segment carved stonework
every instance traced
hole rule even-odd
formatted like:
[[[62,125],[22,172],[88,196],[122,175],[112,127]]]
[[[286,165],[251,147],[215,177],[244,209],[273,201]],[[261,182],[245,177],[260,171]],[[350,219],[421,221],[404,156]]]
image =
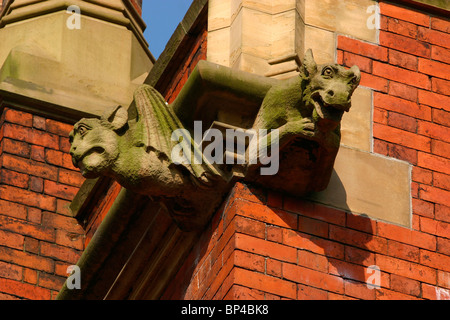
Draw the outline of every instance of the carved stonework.
[[[360,73],[357,67],[347,69],[335,64],[316,66],[311,51],[307,51],[300,76],[285,80],[268,81],[264,77],[254,76],[202,61],[193,73],[176,101],[170,106],[155,89],[147,85],[142,86],[135,92],[133,104],[127,109],[119,106],[106,113],[99,119],[82,119],[75,125],[70,137],[72,145],[70,152],[74,163],[86,178],[93,178],[104,175],[114,178],[124,187],[138,193],[147,195],[162,202],[181,229],[190,230],[203,227],[220,204],[229,189],[236,180],[242,179],[296,195],[303,195],[309,192],[323,190],[328,184],[340,142],[340,122],[344,112],[349,111],[351,95],[359,83]],[[255,133],[258,148],[252,148],[253,144],[245,140],[229,143],[227,132],[241,133]],[[267,158],[279,162],[269,165],[277,170],[266,175],[262,169],[267,165]],[[201,132],[192,120],[202,121]],[[204,128],[217,129],[204,132]],[[216,137],[209,140],[209,134]],[[209,78],[200,82],[201,77]],[[236,152],[242,147],[243,153]]]

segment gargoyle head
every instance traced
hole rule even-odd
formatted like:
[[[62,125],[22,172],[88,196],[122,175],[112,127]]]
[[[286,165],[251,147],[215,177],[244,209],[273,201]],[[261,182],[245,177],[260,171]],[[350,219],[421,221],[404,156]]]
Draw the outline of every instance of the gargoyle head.
[[[361,76],[359,68],[356,66],[347,69],[337,64],[333,64],[317,65],[313,57],[311,50],[307,50],[302,67],[302,72],[307,81],[307,84],[304,93],[304,99],[305,105],[312,107],[313,111],[312,117],[314,122],[318,125],[319,129],[326,131],[335,129],[339,124],[342,118],[344,112],[348,112],[351,106],[351,97],[354,91],[359,84]]]
[[[118,134],[127,124],[128,118],[128,112],[123,108],[119,106],[114,109],[106,113],[99,119],[82,119],[74,125],[74,128],[69,135],[69,139],[71,143],[70,153],[74,166],[80,168],[82,175],[86,178],[95,178],[101,175],[107,174],[113,166],[119,155]]]

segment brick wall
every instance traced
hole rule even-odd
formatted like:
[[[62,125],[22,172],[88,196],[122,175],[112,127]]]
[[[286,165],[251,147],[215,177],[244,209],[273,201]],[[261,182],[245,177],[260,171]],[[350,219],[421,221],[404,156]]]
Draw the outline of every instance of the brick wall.
[[[337,62],[350,66],[356,63],[362,70],[362,85],[373,89],[373,152],[410,162],[413,166],[411,185],[412,189],[413,225],[410,229],[375,220],[264,190],[237,184],[223,208],[219,210],[212,224],[164,294],[164,299],[412,299],[450,299],[450,118],[450,21],[420,12],[381,2],[381,27],[379,33],[379,45],[338,35]],[[373,280],[374,270],[372,265],[380,269],[380,289],[369,289],[366,283]]]
[[[68,153],[70,146],[68,138],[72,125],[9,108],[4,108],[0,122],[0,299],[53,299],[64,283],[68,266],[76,263],[84,247],[83,230],[71,216],[68,206],[83,181],[78,169],[74,168]]]

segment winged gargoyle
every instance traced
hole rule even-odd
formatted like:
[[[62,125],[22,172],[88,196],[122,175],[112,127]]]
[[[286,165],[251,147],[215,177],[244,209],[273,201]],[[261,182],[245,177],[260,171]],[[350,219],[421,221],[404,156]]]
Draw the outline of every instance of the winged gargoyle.
[[[203,97],[194,83],[198,83],[191,74],[185,90],[196,93],[194,101],[187,101],[185,93],[172,104],[167,103],[158,91],[148,85],[142,85],[135,93],[133,102],[128,109],[118,106],[108,111],[99,119],[82,119],[76,123],[70,135],[72,160],[86,178],[108,176],[118,181],[122,186],[138,193],[147,195],[164,204],[181,229],[188,230],[203,227],[220,204],[235,178],[231,166],[212,164],[209,158],[204,156],[202,150],[186,128],[193,126],[186,121],[186,115],[191,116],[186,110],[194,110],[201,115]],[[299,76],[286,80],[275,80],[268,82],[265,77],[253,76],[246,82],[246,74],[202,61],[199,66],[210,65],[211,78],[214,83],[213,97],[217,97],[219,103],[229,97],[234,104],[253,99],[259,106],[250,128],[270,130],[266,145],[277,144],[281,153],[280,162],[280,175],[262,177],[256,169],[261,165],[245,164],[243,180],[265,184],[295,194],[302,194],[326,187],[339,146],[340,138],[339,124],[344,112],[349,110],[351,95],[359,83],[360,73],[357,67],[347,69],[336,64],[317,66],[310,50],[306,54]],[[190,156],[184,161],[173,160],[173,149],[180,146]],[[264,83],[264,89],[253,91],[244,87],[258,86],[259,82]],[[210,110],[205,110],[212,122],[218,117]],[[318,183],[314,183],[314,175],[322,175]],[[246,99],[242,98],[241,90],[247,92]],[[232,87],[236,79],[241,85]],[[273,133],[276,129],[278,139],[274,139]],[[174,137],[174,132],[182,133]]]

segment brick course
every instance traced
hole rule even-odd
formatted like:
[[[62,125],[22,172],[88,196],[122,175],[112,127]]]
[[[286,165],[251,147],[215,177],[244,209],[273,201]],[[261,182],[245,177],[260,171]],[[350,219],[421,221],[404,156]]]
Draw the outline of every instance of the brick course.
[[[0,123],[0,272],[0,297],[7,299],[53,299],[61,288],[67,276],[66,271],[68,266],[76,263],[84,248],[84,231],[70,215],[67,211],[67,205],[73,198],[84,180],[78,170],[73,167],[68,152],[68,135],[73,126],[71,125],[7,107],[3,111]]]

